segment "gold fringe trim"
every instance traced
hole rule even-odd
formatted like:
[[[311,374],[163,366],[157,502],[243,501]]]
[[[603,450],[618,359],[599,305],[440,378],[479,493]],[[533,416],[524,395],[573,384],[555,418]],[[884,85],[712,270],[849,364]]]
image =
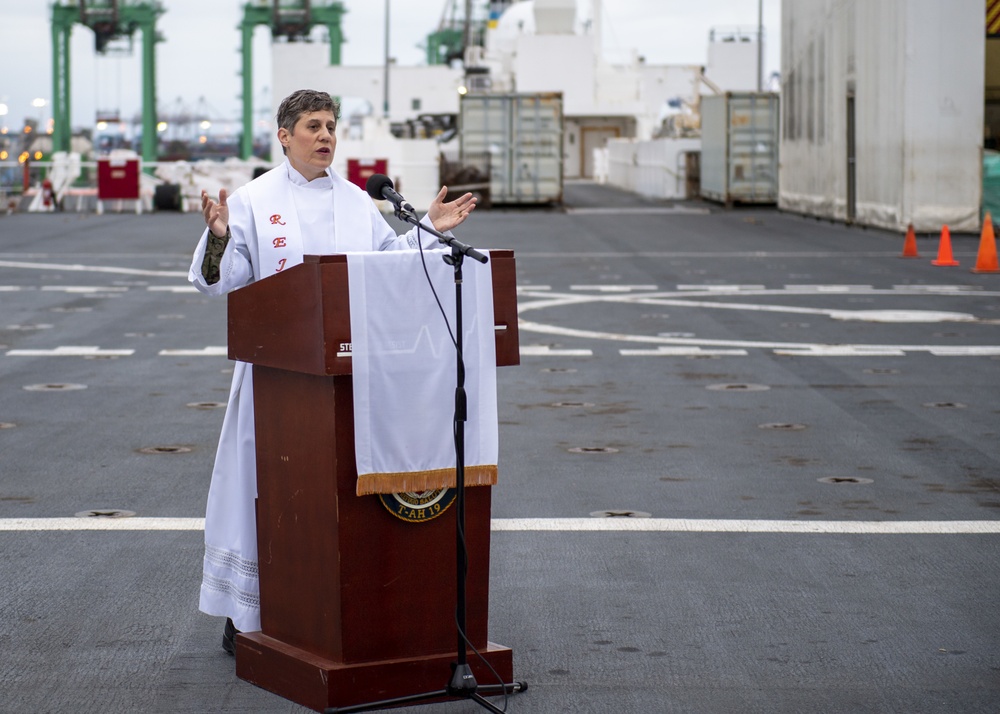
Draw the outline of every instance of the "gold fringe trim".
[[[359,475],[356,491],[358,496],[410,492],[421,492],[444,488],[454,488],[456,484],[456,468],[412,472],[378,473]],[[478,465],[474,466],[465,466],[465,486],[494,486],[497,482],[498,469],[496,465]]]

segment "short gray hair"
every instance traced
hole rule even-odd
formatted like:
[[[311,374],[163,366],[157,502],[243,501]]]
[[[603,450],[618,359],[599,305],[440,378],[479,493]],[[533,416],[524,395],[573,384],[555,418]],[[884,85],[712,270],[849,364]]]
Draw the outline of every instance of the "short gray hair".
[[[340,104],[332,98],[329,93],[313,90],[296,90],[280,103],[276,117],[278,127],[286,129],[290,132],[294,132],[294,128],[300,117],[304,114],[319,111],[329,111],[333,113],[335,121],[340,119]]]

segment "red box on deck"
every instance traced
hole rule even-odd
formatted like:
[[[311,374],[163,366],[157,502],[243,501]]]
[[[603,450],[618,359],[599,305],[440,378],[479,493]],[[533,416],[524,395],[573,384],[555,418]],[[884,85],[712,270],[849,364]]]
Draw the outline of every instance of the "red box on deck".
[[[388,169],[388,159],[348,159],[347,164],[347,177],[350,182],[365,190],[368,179],[373,175],[378,174],[382,174],[387,175]]]
[[[104,158],[97,161],[97,168],[98,200],[138,200],[140,196],[140,184],[139,180],[140,166],[140,160],[136,158],[118,159]]]

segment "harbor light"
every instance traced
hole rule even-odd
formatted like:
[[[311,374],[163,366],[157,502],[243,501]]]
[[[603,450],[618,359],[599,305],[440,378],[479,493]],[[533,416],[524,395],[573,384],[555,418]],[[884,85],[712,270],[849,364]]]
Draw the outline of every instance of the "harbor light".
[[[157,131],[160,132],[165,132],[168,127],[168,126],[167,122],[163,121],[162,121],[157,124]]]
[[[202,130],[206,130],[210,128],[212,124],[209,120],[204,120],[200,123],[200,127]]]
[[[467,94],[468,93],[468,89],[466,86],[462,85],[458,87],[458,94],[463,96]]]
[[[0,103],[0,116],[5,116],[8,114],[9,110],[8,105],[4,103]]]

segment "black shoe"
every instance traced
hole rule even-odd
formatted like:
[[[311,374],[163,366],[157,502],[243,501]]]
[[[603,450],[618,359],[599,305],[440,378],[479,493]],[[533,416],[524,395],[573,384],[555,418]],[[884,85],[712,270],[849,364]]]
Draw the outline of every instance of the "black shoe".
[[[234,624],[230,618],[227,619],[224,629],[224,634],[222,644],[223,649],[230,655],[234,656],[236,651],[235,636],[241,632],[235,628]]]

